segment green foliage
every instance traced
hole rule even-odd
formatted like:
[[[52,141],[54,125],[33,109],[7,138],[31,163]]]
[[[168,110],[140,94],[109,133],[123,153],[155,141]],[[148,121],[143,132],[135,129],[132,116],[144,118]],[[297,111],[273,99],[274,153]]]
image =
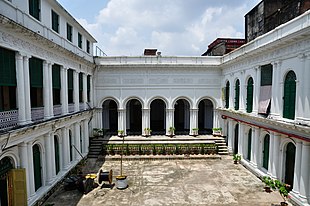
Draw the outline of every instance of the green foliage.
[[[240,161],[241,159],[241,155],[239,154],[234,154],[233,156],[233,160],[236,161]]]
[[[264,182],[266,186],[268,186],[274,190],[278,190],[280,194],[284,200],[285,202],[289,192],[289,188],[290,186],[276,179],[277,180],[273,180],[271,177],[267,176],[265,176],[262,178],[262,182]]]

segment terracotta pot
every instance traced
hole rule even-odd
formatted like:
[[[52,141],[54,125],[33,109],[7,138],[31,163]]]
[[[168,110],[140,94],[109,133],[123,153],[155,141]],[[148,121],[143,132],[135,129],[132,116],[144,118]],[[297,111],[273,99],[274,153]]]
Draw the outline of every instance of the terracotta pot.
[[[288,206],[288,203],[284,202],[281,202],[280,205],[283,206]]]

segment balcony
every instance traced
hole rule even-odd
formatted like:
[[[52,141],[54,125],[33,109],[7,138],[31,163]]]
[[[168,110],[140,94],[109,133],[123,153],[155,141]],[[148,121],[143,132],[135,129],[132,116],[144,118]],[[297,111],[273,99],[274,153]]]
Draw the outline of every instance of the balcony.
[[[69,113],[73,113],[74,111],[74,103],[72,103],[68,105],[68,109]]]
[[[62,113],[62,105],[54,105],[53,108],[53,112],[54,116],[60,116]]]
[[[38,107],[36,108],[31,108],[31,117],[32,121],[35,121],[33,122],[44,119],[44,107]]]
[[[17,126],[18,122],[18,110],[10,110],[12,111],[8,111],[0,112],[0,130],[2,130],[10,128]]]

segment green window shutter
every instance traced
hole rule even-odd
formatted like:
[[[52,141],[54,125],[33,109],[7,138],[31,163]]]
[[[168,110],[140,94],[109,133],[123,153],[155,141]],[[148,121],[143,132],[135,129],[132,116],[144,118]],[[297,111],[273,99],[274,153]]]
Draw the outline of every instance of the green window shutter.
[[[290,71],[286,76],[285,82],[284,85],[284,101],[283,112],[283,116],[284,118],[293,119],[295,118],[295,107],[296,89],[296,76],[294,72],[292,71]]]
[[[73,90],[73,70],[72,69],[68,69],[67,76],[68,74],[68,88],[69,90]]]
[[[78,47],[81,48],[82,48],[82,36],[79,32],[78,34]]]
[[[32,57],[32,58],[29,59],[29,63],[30,79],[30,86],[32,87],[39,88],[43,88],[43,61],[37,58]]]
[[[54,64],[52,67],[52,80],[53,88],[56,89],[61,89],[61,84],[60,69],[60,65]]]
[[[15,56],[15,52],[13,51],[2,48],[0,48],[0,86],[16,86],[16,69]]]
[[[90,82],[90,75],[88,75],[87,78],[87,91],[90,91],[90,85],[91,87]]]
[[[82,91],[83,91],[83,73],[79,73],[79,90]]]
[[[267,64],[269,65],[265,65],[261,66],[261,86],[272,85],[272,76],[273,68],[271,64]]]
[[[225,108],[228,109],[229,107],[229,98],[230,84],[229,82],[226,83],[225,98]]]
[[[264,139],[263,152],[263,166],[267,171],[268,169],[269,153],[269,146],[270,140],[270,136],[267,134]]]
[[[51,9],[52,19],[52,29],[58,33],[59,31],[59,15],[57,13],[52,10]]]
[[[29,0],[29,14],[38,20],[40,20],[40,0]]]
[[[68,24],[67,25],[67,38],[71,43],[72,41],[72,26]]]
[[[248,135],[248,145],[247,158],[250,162],[251,159],[251,150],[252,136],[252,129],[250,129]]]
[[[241,81],[237,80],[235,86],[235,110],[239,110],[239,105],[240,91],[240,82]]]
[[[251,77],[248,81],[247,90],[246,108],[246,111],[249,113],[251,113],[253,109],[253,80]]]

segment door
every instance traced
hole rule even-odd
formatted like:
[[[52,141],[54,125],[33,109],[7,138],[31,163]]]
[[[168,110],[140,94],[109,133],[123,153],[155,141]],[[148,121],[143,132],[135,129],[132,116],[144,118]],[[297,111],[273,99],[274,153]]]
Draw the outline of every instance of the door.
[[[248,143],[247,158],[250,162],[251,160],[251,149],[252,135],[252,129],[250,129],[248,135]]]
[[[56,168],[55,166],[56,172],[56,176],[60,170],[60,165],[59,150],[59,145],[57,136],[54,136],[54,140],[55,154],[55,162],[56,166],[55,164]]]
[[[294,174],[295,158],[296,147],[295,146],[293,143],[288,143],[286,151],[286,155],[285,172],[285,183],[291,185],[290,189],[292,189],[293,183]]]
[[[35,187],[35,191],[36,191],[42,186],[42,182],[41,165],[41,157],[40,150],[38,145],[34,145],[33,148],[33,161],[34,173]]]
[[[234,153],[234,154],[238,154],[238,137],[239,131],[239,127],[238,123],[235,127],[235,131],[234,146],[234,151],[233,149]]]
[[[263,169],[264,167],[267,171],[268,169],[269,153],[269,146],[270,140],[270,136],[267,134],[264,139],[263,152]]]

